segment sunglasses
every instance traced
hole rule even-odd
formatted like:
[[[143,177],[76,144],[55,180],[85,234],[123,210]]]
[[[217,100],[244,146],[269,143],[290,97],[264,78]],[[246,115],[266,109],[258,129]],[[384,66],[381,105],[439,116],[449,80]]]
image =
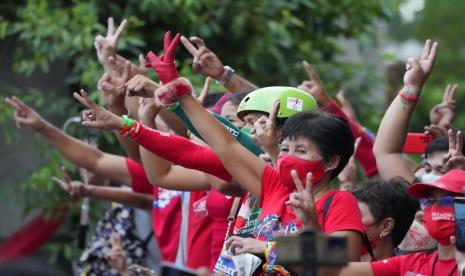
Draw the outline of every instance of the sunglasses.
[[[441,206],[449,206],[453,205],[454,200],[454,196],[443,196],[438,199],[436,199],[431,197],[419,199],[419,201],[421,209],[429,208],[430,207],[435,204]]]

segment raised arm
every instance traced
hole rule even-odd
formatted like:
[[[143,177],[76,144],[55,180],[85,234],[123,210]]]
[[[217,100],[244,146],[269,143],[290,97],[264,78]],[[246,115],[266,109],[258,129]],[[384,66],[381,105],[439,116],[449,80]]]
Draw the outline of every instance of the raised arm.
[[[380,124],[374,147],[374,151],[379,172],[383,179],[388,179],[396,176],[400,176],[411,182],[414,178],[413,168],[413,164],[402,156],[402,150],[411,119],[417,103],[420,97],[422,88],[433,67],[438,47],[438,43],[427,39],[421,59],[414,58],[407,61],[404,79],[404,86],[397,97],[393,101],[387,110]]]
[[[230,146],[231,152],[222,156],[214,150],[222,162],[225,168],[231,173],[231,171],[226,164],[234,166],[235,174],[239,177],[236,178],[231,174],[239,184],[256,196],[260,196],[261,188],[261,176],[266,164],[239,144],[222,125],[215,120],[197,101],[193,96],[185,97],[183,100],[192,112],[200,114],[201,117],[195,119],[201,121],[199,123],[207,128],[202,127],[202,131],[208,132],[212,130],[219,132],[218,137],[224,137],[225,145]],[[119,129],[122,132],[132,137],[144,136],[146,134],[140,133],[145,131],[155,133],[162,136],[167,136],[168,134],[156,131],[139,124],[125,124],[122,119],[98,105],[89,98],[85,91],[81,90],[81,94],[75,92],[73,96],[89,109],[83,112],[83,126],[87,127],[111,130]],[[221,147],[224,143],[214,143],[216,147]],[[236,157],[234,153],[235,149],[240,152]],[[222,158],[231,158],[227,162]],[[188,103],[191,99],[194,105],[191,107],[192,103]],[[205,117],[205,122],[201,119]],[[220,151],[221,154],[225,151]],[[209,128],[213,125],[212,129]]]
[[[14,97],[6,98],[6,102],[15,109],[15,118],[17,127],[25,126],[42,135],[63,157],[77,166],[87,169],[101,175],[114,181],[120,183],[131,186],[131,179],[123,157],[105,153],[75,138],[68,135],[45,120],[34,110],[19,99]]]
[[[126,91],[126,95],[132,98],[138,99],[137,96],[145,98],[153,98],[155,90],[159,87],[158,84],[153,81],[147,77],[143,75],[136,75],[125,84]],[[184,137],[187,137],[187,130],[180,119],[175,115],[170,112],[161,112],[160,116],[163,116],[163,120],[169,125],[171,129],[175,131],[175,133]]]
[[[323,82],[319,77],[317,73],[307,61],[303,61],[303,66],[310,80],[303,81],[301,85],[298,86],[298,88],[311,94],[316,100],[321,111],[337,116],[341,117],[347,120],[355,139],[356,138],[361,137],[360,149],[356,155],[356,158],[362,166],[367,177],[373,177],[377,175],[377,170],[376,161],[373,152],[373,141],[363,128],[358,122],[353,120],[348,116],[344,112],[339,106],[334,99],[331,98],[327,92]]]
[[[210,190],[210,186],[204,173],[194,170],[187,169],[179,166],[173,165],[168,161],[158,156],[141,146],[140,151],[144,167],[148,178],[152,184],[167,189],[177,190],[200,191]],[[153,129],[156,129],[155,118],[162,107],[156,104],[155,99],[151,98],[141,100],[140,112],[139,113],[142,124]],[[160,141],[150,139],[150,144],[155,144],[160,143]],[[169,146],[165,144],[164,147]]]
[[[193,69],[206,77],[210,77],[216,80],[227,88],[230,92],[235,93],[246,92],[256,90],[258,87],[249,81],[236,74],[231,68],[223,65],[223,64],[216,54],[207,47],[202,39],[194,36],[189,39],[181,36],[181,42],[194,58],[193,63]]]
[[[158,58],[152,51],[147,54],[148,59],[152,67],[157,73],[162,83],[167,84],[173,80],[177,79],[179,76],[174,63],[174,52],[179,40],[177,38],[180,36],[178,35],[172,40],[169,32],[167,32],[165,36],[165,53]],[[262,153],[261,149],[254,142],[249,136],[241,132],[236,126],[226,119],[214,113],[212,113],[215,118],[222,123],[236,139],[241,144],[252,152],[257,156]],[[196,129],[180,105],[175,106],[170,109],[178,116],[178,118],[182,121],[186,128],[196,136],[204,140],[200,133]],[[169,84],[170,87],[174,87],[177,82]],[[182,85],[182,81],[177,84]],[[164,99],[161,102],[168,100]]]
[[[86,185],[80,181],[72,181],[65,169],[62,168],[64,178],[63,180],[54,176],[53,181],[69,194],[72,199],[77,200],[86,197],[91,197],[96,199],[114,201],[122,204],[141,209],[150,210],[152,209],[152,203],[153,199],[151,194],[136,193],[124,188],[112,187],[107,187],[91,185]]]
[[[171,113],[158,105],[154,99],[144,99],[141,104],[140,113],[141,122],[147,127],[156,130],[158,125],[162,126],[165,132],[153,131],[139,131],[139,135],[135,139],[141,146],[141,154],[148,178],[154,183],[159,186],[167,189],[182,190],[208,190],[212,187],[223,193],[230,195],[241,195],[242,191],[238,185],[230,184],[231,177],[219,159],[208,147],[198,144],[179,136],[168,134],[169,129],[166,123],[163,119],[162,113]],[[156,116],[158,112],[161,116]]]
[[[178,100],[182,108],[190,120],[201,136],[207,143],[221,160],[224,166],[233,177],[237,181],[254,196],[259,197],[261,193],[261,178],[266,166],[264,162],[241,145],[221,123],[220,123],[204,108],[199,103],[191,94],[193,89],[188,80],[182,78],[178,78],[178,73],[174,64],[174,50],[171,46],[176,47],[176,44],[171,44],[167,49],[166,36],[165,37],[165,48],[164,59],[155,57],[151,63],[153,68],[157,73],[164,86],[160,87],[155,93],[158,101],[162,104],[172,104]]]
[[[149,128],[137,122],[125,122],[119,117],[105,109],[99,106],[89,98],[85,92],[81,90],[81,94],[75,93],[75,97],[90,110],[84,111],[84,126],[110,130],[118,129],[123,136],[127,136],[141,145],[141,154],[148,178],[155,184],[168,189],[183,190],[206,190],[210,188],[209,184],[213,183],[220,192],[231,194],[240,194],[239,186],[229,184],[231,177],[224,167],[219,158],[208,148],[194,143],[185,138]],[[153,118],[158,111],[165,112],[160,106],[156,106],[153,99],[151,99],[151,105],[142,102],[140,112],[143,119],[147,125],[155,126]],[[201,172],[208,173],[224,181],[216,181],[212,182],[207,180],[208,176]],[[165,160],[168,160],[183,166],[174,166]]]
[[[128,81],[130,72],[130,62],[126,62],[121,76],[112,76],[106,72],[98,82],[98,88],[101,93],[101,98],[109,110],[115,114],[121,116],[129,113],[134,116],[138,108],[138,103],[134,102],[135,98],[128,98],[126,101],[126,90],[124,85]],[[116,132],[115,135],[120,144],[130,158],[140,163],[140,155],[138,145],[121,137]]]
[[[188,95],[178,99],[187,115],[196,128],[211,148],[221,160],[224,166],[234,179],[253,195],[259,198],[261,193],[261,177],[266,165],[262,160],[253,154],[239,143],[234,138],[211,114],[198,103],[194,97]]]

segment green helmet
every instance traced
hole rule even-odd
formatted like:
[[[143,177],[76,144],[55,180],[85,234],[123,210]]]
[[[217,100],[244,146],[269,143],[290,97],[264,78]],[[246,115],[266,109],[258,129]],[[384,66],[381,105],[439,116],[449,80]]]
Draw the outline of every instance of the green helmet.
[[[237,115],[243,121],[245,115],[250,112],[261,112],[269,114],[272,110],[276,100],[280,100],[280,106],[277,117],[280,118],[286,118],[303,111],[317,111],[318,107],[315,99],[307,93],[299,89],[292,87],[275,86],[271,87],[267,87],[258,89],[250,93],[243,99],[239,105]]]

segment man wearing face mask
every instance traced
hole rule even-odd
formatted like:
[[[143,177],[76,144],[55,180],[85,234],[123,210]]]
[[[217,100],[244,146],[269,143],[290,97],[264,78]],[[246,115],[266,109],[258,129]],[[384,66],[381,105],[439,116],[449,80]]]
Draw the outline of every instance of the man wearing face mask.
[[[415,214],[415,218],[412,223],[407,233],[402,241],[397,248],[397,254],[404,255],[421,252],[431,252],[437,249],[437,242],[431,238],[423,223],[423,211],[420,211]]]
[[[415,182],[420,182],[429,183],[434,182],[444,174],[445,169],[443,159],[449,150],[449,140],[448,136],[444,136],[435,139],[429,143],[425,150],[424,154],[423,167],[415,172]],[[398,247],[399,251],[401,255],[419,252],[431,252],[436,248],[437,242],[430,237],[423,223],[423,210],[419,210],[416,215],[414,220],[407,234],[404,239]],[[465,152],[462,148],[462,154]]]
[[[426,148],[424,154],[424,159],[423,161],[424,167],[419,170],[415,173],[415,177],[417,178],[418,182],[433,182],[437,179],[444,174],[445,170],[443,162],[443,158],[449,150],[449,141],[448,136],[442,136],[431,141]],[[462,154],[465,154],[465,149],[462,149]]]
[[[412,222],[419,207],[418,201],[407,194],[407,189],[408,183],[401,178],[394,178],[388,181],[380,180],[367,182],[353,193],[357,200],[362,216],[362,221],[364,228],[364,242],[362,248],[362,252],[361,261],[367,261],[383,260],[394,256],[395,248],[402,240],[406,234]]]
[[[458,275],[457,264],[455,257],[455,249],[450,240],[451,236],[455,236],[455,225],[453,205],[453,200],[454,196],[460,196],[465,186],[465,171],[461,170],[452,170],[432,183],[415,183],[408,188],[408,193],[413,196],[419,199],[421,207],[424,211],[424,224],[426,229],[431,237],[438,242],[438,249],[431,253],[420,253],[398,256],[382,261],[370,263],[351,263],[342,271],[341,275],[447,275]]]

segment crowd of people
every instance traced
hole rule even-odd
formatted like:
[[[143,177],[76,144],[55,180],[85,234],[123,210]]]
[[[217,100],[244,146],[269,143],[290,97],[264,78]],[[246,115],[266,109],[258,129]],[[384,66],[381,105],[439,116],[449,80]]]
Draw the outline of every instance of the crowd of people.
[[[201,38],[165,34],[163,48],[153,45],[155,51],[139,56],[139,66],[117,53],[117,44],[125,28],[126,19],[116,28],[110,17],[106,36],[95,37],[97,56],[105,71],[97,85],[105,107],[100,106],[83,90],[74,93],[74,98],[86,108],[82,113],[82,127],[112,131],[127,154],[123,156],[108,153],[69,135],[45,120],[31,107],[13,95],[5,100],[13,108],[17,127],[26,127],[43,136],[64,158],[94,177],[73,181],[66,171],[52,179],[75,201],[87,197],[116,202],[125,206],[152,211],[152,236],[144,237],[137,243],[143,252],[148,243],[157,243],[162,261],[192,269],[207,268],[202,275],[298,275],[303,267],[280,263],[278,237],[307,231],[346,239],[347,266],[340,267],[318,267],[321,275],[464,275],[465,255],[455,248],[454,198],[463,195],[465,186],[465,161],[462,132],[453,127],[456,85],[447,85],[442,102],[433,107],[423,136],[432,138],[421,154],[425,159],[418,165],[403,152],[414,110],[421,101],[422,88],[433,70],[439,43],[426,40],[421,58],[412,58],[407,61],[402,88],[387,109],[375,135],[361,125],[343,93],[333,100],[315,70],[305,60],[302,65],[308,76],[298,87],[278,86],[260,88],[225,65]],[[91,238],[89,247],[99,247],[100,253],[80,260],[80,272],[86,275],[152,275],[159,267],[143,262],[142,253],[136,250],[125,225],[103,222],[105,240]],[[193,70],[206,77],[204,89],[197,96],[189,80],[179,75],[175,62],[176,49],[180,43],[193,55]],[[214,80],[227,89],[228,93],[209,93],[210,83]],[[123,219],[136,214],[123,208],[114,216]],[[357,178],[357,161],[367,179],[362,184]],[[159,82],[148,78],[151,68],[157,74]],[[101,266],[89,265],[98,258]]]

